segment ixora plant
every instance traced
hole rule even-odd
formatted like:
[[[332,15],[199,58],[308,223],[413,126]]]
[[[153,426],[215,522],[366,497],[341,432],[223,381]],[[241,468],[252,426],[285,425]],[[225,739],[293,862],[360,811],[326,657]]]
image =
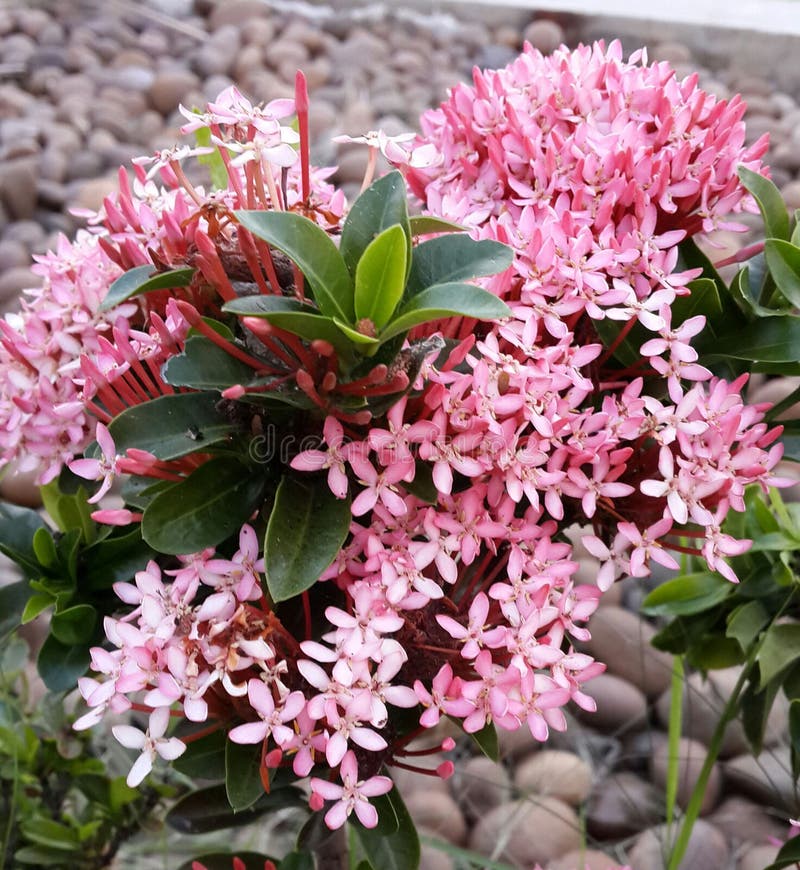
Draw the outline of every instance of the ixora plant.
[[[762,407],[747,405],[740,392],[754,363],[780,369],[797,358],[800,258],[785,212],[761,171],[766,139],[744,149],[741,100],[719,101],[640,53],[625,62],[616,43],[542,56],[529,48],[508,69],[476,74],[423,120],[419,138],[366,135],[399,168],[370,184],[348,209],[341,193],[309,164],[308,103],[301,74],[294,100],[254,106],[233,88],[202,112],[185,111],[187,133],[196,133],[198,147],[177,147],[136,163],[132,188],[125,173],[90,228],[34,268],[45,280],[20,313],[0,322],[3,460],[39,470],[53,531],[37,514],[7,506],[0,515],[0,546],[25,572],[26,580],[2,592],[19,603],[23,623],[50,609],[50,633],[39,655],[39,670],[52,690],[67,690],[77,682],[88,709],[75,723],[77,730],[130,711],[133,723],[113,727],[116,740],[136,753],[127,784],[138,787],[162,758],[192,776],[221,781],[189,794],[169,814],[186,831],[243,823],[276,806],[311,804],[314,815],[300,848],[315,843],[314,817],[333,830],[352,822],[353,848],[372,866],[415,867],[420,853],[413,827],[390,778],[392,767],[415,769],[412,743],[447,715],[492,754],[495,729],[528,728],[538,741],[566,725],[562,710],[571,701],[591,709],[581,684],[604,669],[576,647],[603,591],[622,575],[646,576],[651,561],[678,568],[672,552],[695,556],[732,588],[737,579],[729,561],[749,546],[722,528],[730,511],[743,512],[747,487],[782,483],[770,474],[784,450]],[[693,243],[692,237],[719,227],[736,228],[735,212],[754,207],[754,194],[767,219],[770,278],[755,261],[728,288]],[[577,585],[565,528],[582,525],[584,545],[602,561],[596,585]],[[215,188],[204,190],[190,183],[182,165],[190,158],[207,163]],[[409,217],[407,185],[428,213]],[[100,503],[114,483],[120,483],[118,504]],[[432,738],[431,752],[452,748],[451,739]],[[283,860],[282,866],[305,866],[302,852]],[[445,761],[433,774],[448,777],[454,765]],[[295,784],[309,777],[310,800]]]

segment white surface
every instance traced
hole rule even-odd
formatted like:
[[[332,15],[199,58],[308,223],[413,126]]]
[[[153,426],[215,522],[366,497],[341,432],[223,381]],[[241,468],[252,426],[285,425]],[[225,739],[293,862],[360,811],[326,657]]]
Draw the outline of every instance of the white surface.
[[[709,25],[789,35],[800,35],[800,0],[644,0],[545,0],[437,0],[444,5],[478,5],[485,9],[493,6],[540,11],[561,11],[593,15],[664,21],[705,26]]]

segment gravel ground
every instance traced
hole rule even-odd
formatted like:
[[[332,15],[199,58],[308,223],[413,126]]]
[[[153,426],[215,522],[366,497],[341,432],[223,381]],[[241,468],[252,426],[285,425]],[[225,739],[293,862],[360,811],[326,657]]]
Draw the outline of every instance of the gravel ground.
[[[359,184],[365,165],[363,149],[331,145],[330,136],[382,127],[391,135],[414,127],[419,113],[442,98],[447,87],[476,65],[501,66],[513,58],[526,38],[543,51],[581,39],[580,21],[534,20],[522,28],[498,21],[495,27],[451,18],[365,12],[304,17],[300,4],[276,3],[274,9],[258,0],[163,2],[158,9],[111,0],[106,4],[63,1],[17,8],[0,5],[0,306],[9,311],[22,288],[30,286],[29,257],[54,245],[58,232],[71,233],[80,225],[69,209],[97,207],[114,184],[117,167],[136,155],[175,143],[181,121],[176,104],[200,105],[234,82],[258,101],[290,94],[296,68],[304,68],[312,91],[312,129],[316,162],[339,164],[338,181],[351,190]],[[605,870],[627,860],[637,870],[663,868],[663,803],[671,660],[647,645],[654,629],[634,612],[644,590],[641,581],[626,581],[609,592],[592,623],[593,639],[587,648],[608,665],[608,672],[588,686],[598,703],[598,714],[578,720],[543,748],[519,733],[502,738],[502,764],[477,756],[460,740],[458,774],[450,784],[426,777],[399,778],[412,815],[429,835],[524,869],[538,861],[549,870]],[[732,725],[709,785],[702,821],[696,828],[682,870],[762,870],[777,852],[768,840],[786,835],[789,817],[797,815],[785,732],[786,710],[777,708],[766,751],[756,760],[748,752],[741,729]],[[771,132],[773,177],[792,209],[800,207],[800,109],[796,95],[776,91],[767,72],[758,77],[723,67],[699,69],[702,86],[724,98],[740,90],[748,103],[748,139]],[[697,674],[686,679],[686,721],[679,803],[686,804],[719,710],[737,672],[722,671],[705,684]],[[120,869],[173,866],[162,854],[172,846],[143,838],[116,862]],[[699,68],[686,44],[666,43],[649,45],[651,59],[671,60],[681,76]],[[455,865],[449,855],[426,846],[422,870],[447,870]],[[285,842],[292,819],[286,819],[260,837]],[[721,233],[719,258],[748,240]],[[588,555],[581,558],[581,572],[589,580],[595,567]]]

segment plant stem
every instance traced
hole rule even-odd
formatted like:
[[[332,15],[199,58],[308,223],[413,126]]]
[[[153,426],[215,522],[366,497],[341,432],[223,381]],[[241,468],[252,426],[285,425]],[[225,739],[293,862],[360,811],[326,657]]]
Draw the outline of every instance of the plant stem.
[[[670,832],[674,821],[676,800],[680,773],[679,766],[679,753],[681,732],[682,728],[684,667],[682,657],[677,654],[673,660],[673,668],[671,686],[668,737],[668,764],[666,786],[666,822]]]

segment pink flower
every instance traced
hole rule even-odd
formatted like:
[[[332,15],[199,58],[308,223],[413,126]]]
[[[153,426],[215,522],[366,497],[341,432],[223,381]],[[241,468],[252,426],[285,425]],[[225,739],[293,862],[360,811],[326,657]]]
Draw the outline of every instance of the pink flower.
[[[243,724],[232,729],[228,736],[233,742],[245,744],[259,743],[271,736],[277,745],[281,747],[289,743],[294,738],[294,732],[284,724],[295,719],[305,705],[305,696],[299,691],[292,692],[277,705],[269,687],[259,679],[254,678],[248,681],[247,692],[248,700],[260,717],[260,721]]]
[[[166,760],[171,761],[182,755],[187,746],[175,737],[169,738],[164,737],[170,719],[168,707],[159,707],[150,714],[148,728],[143,732],[137,728],[125,725],[113,726],[112,732],[119,743],[128,748],[141,750],[141,754],[132,767],[126,780],[129,787],[137,787],[152,770],[154,761],[157,755]]]
[[[343,498],[347,495],[348,487],[348,482],[345,470],[346,453],[343,449],[344,435],[342,426],[336,418],[330,416],[326,418],[323,430],[324,441],[328,446],[328,451],[312,450],[306,450],[296,456],[290,464],[293,469],[304,471],[314,471],[328,469],[328,485],[332,493],[338,498]]]
[[[342,782],[342,786],[317,777],[311,779],[312,795],[324,800],[332,800],[337,802],[326,812],[325,821],[331,831],[340,828],[354,810],[360,822],[367,828],[374,828],[378,821],[377,810],[368,802],[368,798],[388,793],[393,787],[392,780],[385,776],[375,776],[359,782],[356,759],[353,751],[348,751],[342,759],[339,772]]]

